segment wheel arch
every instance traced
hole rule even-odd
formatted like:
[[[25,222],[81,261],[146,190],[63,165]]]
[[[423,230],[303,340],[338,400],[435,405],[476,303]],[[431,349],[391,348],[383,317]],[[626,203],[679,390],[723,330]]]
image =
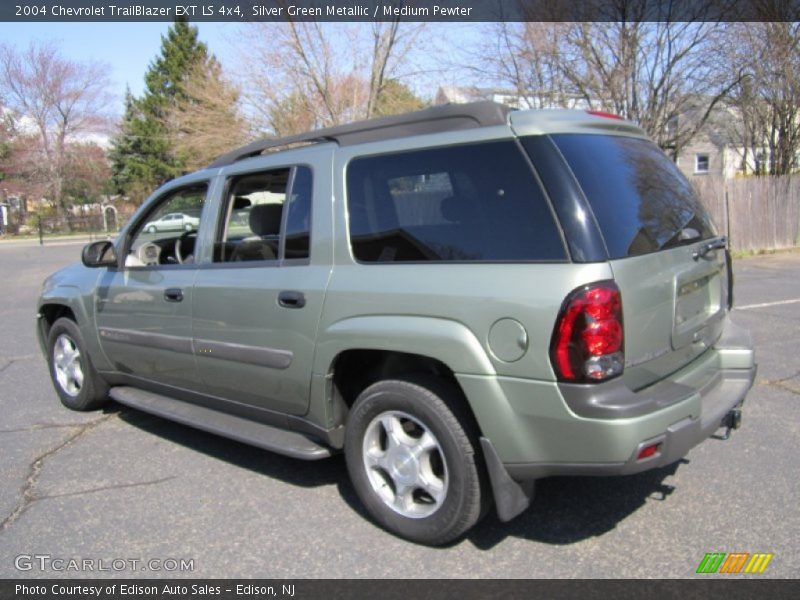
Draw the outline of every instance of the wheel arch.
[[[470,401],[456,377],[457,373],[495,375],[494,366],[474,334],[462,324],[450,320],[422,317],[398,316],[372,316],[347,319],[333,324],[325,330],[318,344],[314,373],[316,382],[311,409],[325,415],[325,420],[330,427],[345,426],[350,407],[361,392],[376,381],[422,374],[439,378],[452,383],[459,391],[465,407],[477,424]]]
[[[104,354],[101,350],[94,325],[94,319],[87,311],[86,302],[90,302],[91,296],[85,297],[77,286],[61,286],[50,289],[40,298],[37,313],[37,336],[42,351],[46,354],[46,346],[50,328],[60,318],[65,317],[71,319],[79,328],[85,343],[97,368],[102,369],[107,367]]]

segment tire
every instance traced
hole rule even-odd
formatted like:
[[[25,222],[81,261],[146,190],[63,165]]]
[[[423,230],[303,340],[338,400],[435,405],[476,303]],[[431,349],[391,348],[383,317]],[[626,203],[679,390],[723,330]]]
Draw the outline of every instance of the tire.
[[[184,230],[187,232],[192,232],[194,229],[193,225],[189,223],[188,223],[184,225]]]
[[[148,233],[153,234],[157,233],[157,229],[155,226],[151,226],[147,228]]]
[[[477,428],[465,409],[460,391],[454,384],[434,377],[414,377],[407,380],[384,380],[371,385],[359,395],[348,417],[345,445],[346,462],[351,480],[358,496],[378,524],[405,539],[428,545],[443,545],[456,539],[473,527],[484,514],[488,498],[485,471],[479,451]]]
[[[51,326],[47,340],[48,362],[51,379],[62,403],[68,408],[78,411],[87,411],[96,409],[105,404],[108,398],[108,386],[93,367],[80,331],[75,322],[67,318],[60,318]]]

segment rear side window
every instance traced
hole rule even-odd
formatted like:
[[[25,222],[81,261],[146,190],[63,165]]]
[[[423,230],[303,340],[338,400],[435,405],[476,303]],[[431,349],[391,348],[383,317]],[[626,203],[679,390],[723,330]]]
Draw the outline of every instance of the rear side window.
[[[355,258],[361,262],[478,261],[558,261],[566,259],[565,249],[550,209],[536,178],[515,142],[503,141],[470,145],[421,150],[355,159],[349,165],[347,175],[350,240]]]
[[[646,140],[619,136],[565,134],[551,136],[572,170],[593,210],[612,259],[645,254],[716,236],[712,222],[696,195],[691,185],[670,159],[653,143]]]

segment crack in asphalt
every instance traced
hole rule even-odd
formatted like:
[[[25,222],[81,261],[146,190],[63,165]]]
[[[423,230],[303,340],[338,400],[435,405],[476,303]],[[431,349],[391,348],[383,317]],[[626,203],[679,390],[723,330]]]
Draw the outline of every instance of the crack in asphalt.
[[[27,427],[12,429],[0,429],[0,434],[29,432],[49,429],[70,428],[82,427],[83,423],[42,423],[40,424],[34,424]]]
[[[788,383],[784,380],[768,381],[770,380],[762,382],[766,385],[772,386],[789,392],[795,395],[800,395],[800,384],[796,384]]]
[[[798,371],[793,374],[779,379],[771,380],[762,380],[758,383],[765,385],[776,387],[784,390],[796,395],[800,395],[800,383],[797,383],[790,381],[800,377],[800,371]]]
[[[30,360],[36,358],[37,354],[30,354],[14,357],[1,359],[5,361],[0,367],[0,373],[4,372],[9,367],[17,362],[26,360]]]
[[[40,496],[35,499],[39,500],[61,498],[77,496],[89,494],[104,491],[122,489],[160,484],[176,478],[175,476],[171,476],[154,480],[129,483],[114,484],[72,492]]]
[[[35,489],[45,461],[105,421],[115,415],[111,414],[84,424],[74,425],[78,430],[64,441],[33,459],[29,466],[29,472],[21,491],[21,500],[15,508],[0,524],[0,533],[4,532],[35,502],[42,498],[36,495]]]

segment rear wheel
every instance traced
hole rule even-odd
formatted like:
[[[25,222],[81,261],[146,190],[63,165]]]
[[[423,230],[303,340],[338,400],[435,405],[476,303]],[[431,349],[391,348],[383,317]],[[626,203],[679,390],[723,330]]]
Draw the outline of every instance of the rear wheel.
[[[108,386],[97,373],[92,364],[88,354],[79,329],[71,319],[59,318],[51,327],[48,337],[48,359],[52,382],[63,404],[72,410],[85,411],[96,409],[103,405],[107,400]]]
[[[408,380],[386,380],[373,384],[360,394],[348,418],[345,451],[349,474],[358,495],[372,516],[381,526],[409,540],[432,545],[441,545],[456,539],[470,529],[482,515],[483,468],[478,453],[478,437],[463,406],[460,392],[453,384],[433,378]]]

